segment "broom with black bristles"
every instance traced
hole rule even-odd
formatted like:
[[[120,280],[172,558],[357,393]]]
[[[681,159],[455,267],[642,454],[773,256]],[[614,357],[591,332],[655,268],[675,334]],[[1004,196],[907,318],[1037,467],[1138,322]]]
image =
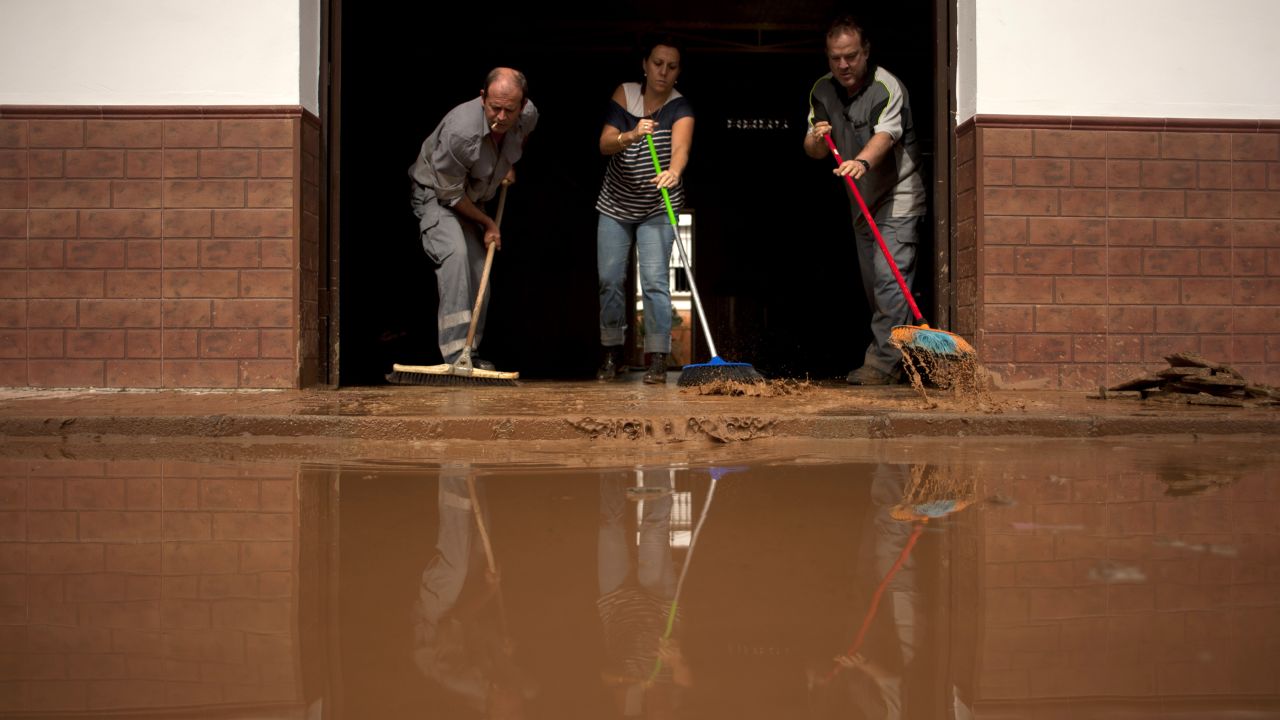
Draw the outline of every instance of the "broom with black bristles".
[[[411,385],[517,385],[518,372],[505,372],[474,367],[471,356],[474,339],[497,243],[491,243],[488,248],[470,325],[463,350],[455,362],[429,366],[393,364],[393,371],[386,375],[386,380],[392,384]],[[501,189],[494,225],[500,226],[506,199],[507,186],[504,182]]]
[[[678,386],[686,387],[706,385],[722,381],[752,384],[764,382],[764,378],[748,363],[726,361],[718,356],[703,309],[694,279],[693,268],[680,241],[678,223],[666,188],[660,188],[666,209],[674,234],[674,243],[678,249],[684,265],[694,303],[712,359],[706,363],[685,365],[677,382]],[[659,158],[651,135],[645,135],[656,174],[661,174],[662,170]]]
[[[933,358],[976,359],[976,351],[965,339],[956,334],[930,327],[925,321],[901,273],[852,177],[845,175],[845,179],[853,194],[903,294],[918,325],[901,325],[893,327],[889,342],[908,354],[912,352]],[[843,161],[829,134],[823,134],[824,138],[838,167]]]

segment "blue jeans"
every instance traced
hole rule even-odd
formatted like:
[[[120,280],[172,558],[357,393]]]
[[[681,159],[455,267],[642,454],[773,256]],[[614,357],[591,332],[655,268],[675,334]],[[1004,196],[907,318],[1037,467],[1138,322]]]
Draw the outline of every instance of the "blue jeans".
[[[600,343],[607,347],[623,345],[629,304],[624,292],[628,257],[632,243],[636,243],[644,314],[644,352],[670,353],[672,313],[669,285],[669,261],[675,235],[665,214],[654,215],[642,222],[626,222],[601,214],[598,221],[597,252],[600,304]]]
[[[674,598],[677,579],[672,556],[670,531],[673,497],[668,493],[656,498],[641,500],[641,515],[636,534],[628,532],[625,513],[635,513],[635,505],[626,499],[625,488],[631,484],[631,478],[623,472],[613,472],[601,477],[598,537],[598,584],[601,597],[616,590],[626,582],[635,562],[635,579],[642,588],[654,597],[669,600]],[[668,468],[642,469],[643,485],[650,487],[663,487],[673,491],[673,483]],[[631,550],[635,546],[634,558]]]

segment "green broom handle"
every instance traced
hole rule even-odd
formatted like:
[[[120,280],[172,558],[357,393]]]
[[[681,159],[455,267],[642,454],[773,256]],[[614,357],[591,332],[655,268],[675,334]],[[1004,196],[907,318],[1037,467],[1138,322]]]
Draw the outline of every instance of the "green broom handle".
[[[925,321],[913,298],[911,293],[871,214],[853,180],[850,176],[846,175],[844,177],[852,191],[855,198],[881,250],[917,321],[922,327],[929,328]],[[838,166],[843,161],[829,133],[823,136]]]
[[[713,476],[707,498],[705,502],[697,524],[694,529],[686,556],[668,612],[667,623],[661,639],[668,639],[672,634],[679,601],[696,544],[715,493],[718,480],[718,476]],[[660,672],[662,667],[662,662],[660,654],[655,660],[655,664],[648,678],[648,682],[652,682]]]
[[[670,201],[668,190],[664,187],[660,189],[668,217],[673,228],[674,240],[686,269],[686,275],[695,301],[694,306],[698,314],[706,341],[712,358],[718,357],[705,315],[695,281],[692,265],[687,256],[679,237],[678,224],[677,219]],[[651,134],[645,135],[656,174],[660,174],[662,170],[659,158]]]

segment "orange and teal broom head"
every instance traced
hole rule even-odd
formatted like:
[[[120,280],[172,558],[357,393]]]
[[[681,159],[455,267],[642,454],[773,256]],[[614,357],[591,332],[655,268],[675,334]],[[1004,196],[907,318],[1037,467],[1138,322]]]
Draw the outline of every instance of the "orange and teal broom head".
[[[967,357],[976,357],[976,351],[963,337],[950,332],[931,328],[927,325],[914,326],[910,325],[903,325],[892,328],[890,343],[903,351],[922,353],[930,356],[959,359]]]

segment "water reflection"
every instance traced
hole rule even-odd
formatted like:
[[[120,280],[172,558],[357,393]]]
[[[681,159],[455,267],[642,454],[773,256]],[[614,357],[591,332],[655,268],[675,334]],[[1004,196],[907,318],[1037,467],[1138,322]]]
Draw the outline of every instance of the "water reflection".
[[[414,612],[414,662],[419,670],[467,707],[495,720],[518,720],[525,717],[524,704],[536,694],[536,685],[516,661],[516,645],[509,631],[500,575],[488,531],[489,517],[487,503],[482,500],[481,483],[466,464],[453,464],[440,469],[437,494],[438,526],[434,557],[422,572],[420,589]]]
[[[1280,532],[1280,461],[1265,440],[1239,439],[1196,448],[1172,442],[965,446],[917,460],[909,449],[851,463],[831,455],[744,463],[736,468],[677,464],[600,468],[355,463],[347,465],[15,460],[0,462],[0,717],[412,718],[906,718],[1280,717]]]
[[[930,522],[938,523],[974,503],[976,483],[974,476],[937,466],[878,463],[872,470],[867,530],[860,547],[861,586],[876,588],[864,603],[864,615],[850,646],[835,658],[835,664],[822,674],[811,670],[810,685],[817,716],[897,719],[929,715],[910,705],[912,698],[930,698],[932,692],[904,694],[904,682],[921,677],[923,650],[938,639],[926,609],[926,583],[922,583],[913,552]],[[953,705],[949,709],[957,719],[971,717],[959,688],[952,688]],[[887,599],[887,608],[880,615],[881,602]]]
[[[613,697],[617,710],[625,717],[671,717],[682,702],[681,690],[692,685],[691,674],[674,634],[679,626],[680,610],[676,597],[677,582],[671,543],[674,473],[666,468],[635,470],[637,485],[631,486],[628,472],[606,474],[600,478],[600,522],[598,544],[598,572],[599,596],[596,603],[601,623],[605,647],[605,664],[600,676]],[[628,502],[635,501],[638,528],[633,532],[627,532]]]

